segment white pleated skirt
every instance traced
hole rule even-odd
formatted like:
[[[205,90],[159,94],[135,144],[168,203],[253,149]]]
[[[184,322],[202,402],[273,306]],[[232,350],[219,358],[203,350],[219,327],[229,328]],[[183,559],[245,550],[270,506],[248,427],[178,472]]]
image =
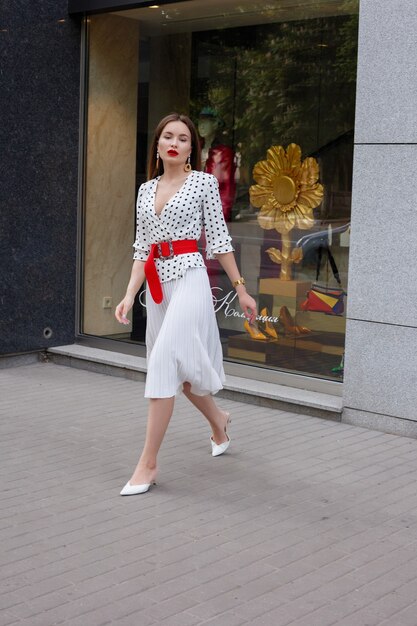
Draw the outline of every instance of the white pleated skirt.
[[[181,278],[162,283],[163,299],[162,304],[155,304],[148,289],[146,293],[147,321],[146,341],[148,365],[145,392],[145,398],[163,398],[175,396],[181,390],[185,382],[191,383],[191,392],[200,396],[217,393],[223,386],[225,379],[222,350],[209,281],[206,268],[189,268]]]

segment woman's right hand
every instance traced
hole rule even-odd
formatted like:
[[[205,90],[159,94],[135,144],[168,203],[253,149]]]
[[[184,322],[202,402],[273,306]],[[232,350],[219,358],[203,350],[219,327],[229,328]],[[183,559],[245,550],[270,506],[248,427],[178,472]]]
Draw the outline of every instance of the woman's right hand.
[[[126,295],[122,301],[117,305],[115,312],[115,316],[118,322],[127,326],[130,322],[127,318],[128,313],[132,307],[135,299],[131,296]]]

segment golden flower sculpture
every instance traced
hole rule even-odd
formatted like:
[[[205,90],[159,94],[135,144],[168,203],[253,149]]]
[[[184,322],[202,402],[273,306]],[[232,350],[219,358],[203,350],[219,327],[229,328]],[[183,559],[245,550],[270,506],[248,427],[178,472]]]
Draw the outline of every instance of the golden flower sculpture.
[[[314,221],[313,209],[321,203],[323,196],[323,186],[318,182],[319,174],[319,167],[315,158],[309,157],[301,161],[301,149],[299,145],[292,143],[285,149],[281,146],[272,146],[267,152],[267,159],[256,164],[253,171],[253,176],[257,184],[253,185],[249,190],[251,203],[256,207],[261,209],[257,219],[263,229],[274,229],[281,234],[282,242],[282,249],[271,248],[267,250],[272,261],[281,264],[280,279],[285,280],[292,280],[292,264],[302,261],[302,250],[296,248],[291,251],[291,241],[289,233],[293,228],[306,230],[312,228]]]

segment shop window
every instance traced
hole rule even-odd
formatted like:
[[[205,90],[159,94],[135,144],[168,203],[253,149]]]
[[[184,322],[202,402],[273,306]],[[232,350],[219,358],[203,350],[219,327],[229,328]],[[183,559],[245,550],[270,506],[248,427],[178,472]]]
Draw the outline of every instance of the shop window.
[[[235,293],[217,262],[207,261],[225,360],[335,380],[342,380],[346,313],[353,145],[358,15],[358,0],[327,0],[291,3],[280,0],[267,3],[231,0],[193,1],[92,16],[89,29],[89,70],[85,200],[84,333],[144,343],[147,314],[143,295],[139,297],[133,312],[131,333],[125,334],[113,319],[114,306],[122,297],[130,269],[134,227],[135,195],[145,177],[148,148],[154,127],[161,117],[174,110],[188,114],[199,128],[204,169],[218,177],[224,214],[234,241],[237,259],[251,293],[258,299],[260,318],[256,327],[248,327],[240,313]],[[268,170],[267,180],[256,175],[263,166]]]

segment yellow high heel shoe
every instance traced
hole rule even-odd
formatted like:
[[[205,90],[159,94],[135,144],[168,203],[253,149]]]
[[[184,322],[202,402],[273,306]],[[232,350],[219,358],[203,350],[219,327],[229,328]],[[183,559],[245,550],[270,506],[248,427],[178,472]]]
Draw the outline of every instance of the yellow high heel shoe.
[[[276,331],[271,322],[267,321],[264,322],[265,327],[264,329],[267,334],[274,339],[278,340],[278,335]],[[267,308],[263,308],[259,314],[263,317],[268,317],[268,312]]]
[[[279,318],[285,329],[285,335],[297,336],[311,333],[311,330],[309,328],[295,324],[292,316],[286,306],[282,306],[280,310],[280,316]]]
[[[267,340],[267,338],[256,326],[252,325],[249,324],[248,320],[245,320],[244,324],[244,328],[249,335],[250,335],[252,339],[257,340]]]

